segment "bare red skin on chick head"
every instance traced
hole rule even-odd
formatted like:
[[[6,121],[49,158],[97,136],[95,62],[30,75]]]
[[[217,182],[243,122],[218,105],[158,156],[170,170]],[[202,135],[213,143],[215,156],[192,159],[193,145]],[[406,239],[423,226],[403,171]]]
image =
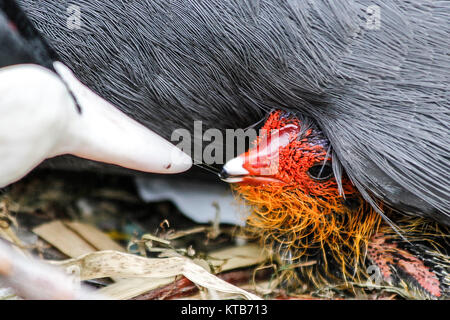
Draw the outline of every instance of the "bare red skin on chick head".
[[[254,147],[245,153],[243,166],[250,174],[242,179],[241,185],[264,185],[268,184],[293,185],[308,195],[315,196],[340,197],[338,185],[333,175],[328,179],[319,180],[311,176],[310,169],[315,166],[320,166],[325,163],[331,167],[331,155],[328,151],[329,143],[320,130],[311,123],[302,122],[297,118],[281,111],[276,111],[271,113],[261,130],[261,134],[254,143]],[[358,193],[356,189],[348,178],[344,175],[342,183],[343,190],[346,195]]]

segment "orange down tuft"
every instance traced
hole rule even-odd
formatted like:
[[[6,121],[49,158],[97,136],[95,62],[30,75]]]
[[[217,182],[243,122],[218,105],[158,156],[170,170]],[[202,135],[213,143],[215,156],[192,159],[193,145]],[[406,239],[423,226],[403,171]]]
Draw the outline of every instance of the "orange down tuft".
[[[279,170],[273,177],[283,182],[254,185],[243,183],[233,186],[235,190],[253,210],[247,221],[248,228],[262,238],[265,244],[271,246],[278,244],[293,254],[292,260],[296,260],[320,253],[327,264],[327,257],[331,257],[339,264],[344,275],[349,275],[350,269],[352,274],[357,270],[370,238],[378,230],[381,220],[380,216],[362,198],[347,176],[342,178],[342,187],[346,200],[339,192],[338,185],[334,176],[327,181],[317,181],[308,176],[308,169],[312,166],[326,161],[331,163],[331,159],[327,154],[327,147],[323,142],[321,132],[312,126],[301,128],[306,125],[294,117],[286,116],[279,110],[271,114],[262,129],[269,133],[292,124],[299,127],[298,135],[293,137],[288,145],[279,149]],[[255,143],[255,150],[265,137],[260,135]],[[351,199],[353,205],[349,205],[346,199]]]
[[[309,196],[292,186],[274,185],[256,186],[236,185],[235,189],[252,209],[252,213],[247,219],[247,223],[251,231],[261,237],[266,245],[282,244],[285,249],[290,250],[294,255],[291,260],[297,260],[301,258],[306,258],[313,252],[321,251],[323,257],[331,255],[340,266],[343,273],[348,274],[348,266],[356,269],[372,235],[376,233],[379,227],[381,220],[380,216],[364,201],[360,198],[358,207],[350,209],[344,202],[342,198],[330,198],[326,200]]]

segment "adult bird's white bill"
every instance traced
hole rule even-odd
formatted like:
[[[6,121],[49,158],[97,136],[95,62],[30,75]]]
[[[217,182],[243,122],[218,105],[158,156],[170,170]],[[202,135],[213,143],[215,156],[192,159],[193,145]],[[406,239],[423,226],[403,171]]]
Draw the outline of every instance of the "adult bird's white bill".
[[[0,68],[0,188],[20,179],[45,159],[64,154],[71,154],[89,159],[113,164],[140,171],[159,173],[176,173],[185,171],[191,167],[192,161],[190,157],[164,139],[124,114],[78,81],[71,71],[61,63],[55,61],[54,66],[60,77],[49,69],[33,64],[23,64]],[[74,96],[82,111],[78,112]]]

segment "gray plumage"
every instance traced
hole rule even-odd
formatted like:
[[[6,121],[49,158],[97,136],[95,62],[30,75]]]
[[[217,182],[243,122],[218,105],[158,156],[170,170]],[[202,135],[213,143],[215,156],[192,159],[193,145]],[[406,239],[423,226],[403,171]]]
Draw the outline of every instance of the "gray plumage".
[[[192,128],[193,120],[203,120],[206,127],[225,128],[247,127],[264,116],[269,109],[282,108],[312,117],[326,133],[336,154],[349,176],[367,199],[371,195],[406,213],[431,217],[450,226],[450,191],[448,133],[450,120],[448,84],[450,79],[450,1],[411,1],[298,1],[262,0],[258,1],[228,0],[147,0],[121,1],[79,0],[75,3],[81,10],[81,29],[67,29],[67,7],[73,2],[60,0],[46,1],[20,0],[21,5],[62,59],[89,86],[124,111],[150,128],[170,138],[173,129],[180,127]],[[375,4],[380,7],[380,29],[368,29],[367,8]]]

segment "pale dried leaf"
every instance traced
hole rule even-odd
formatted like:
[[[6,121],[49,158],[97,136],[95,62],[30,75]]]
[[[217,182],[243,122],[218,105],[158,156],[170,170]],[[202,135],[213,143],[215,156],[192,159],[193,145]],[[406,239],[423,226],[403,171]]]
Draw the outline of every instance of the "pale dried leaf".
[[[219,268],[218,272],[222,272],[231,270],[239,268],[247,267],[259,264],[267,260],[268,258],[267,254],[258,246],[254,244],[248,244],[242,246],[226,248],[212,253],[209,256],[209,262],[213,264],[215,268]]]
[[[175,277],[170,277],[166,278],[157,278],[151,279],[147,278],[143,278],[123,279],[115,283],[103,288],[97,291],[101,294],[109,297],[113,299],[123,300],[130,299],[155,289],[169,284],[175,281]]]
[[[94,252],[97,250],[94,247],[81,238],[78,234],[68,228],[60,221],[54,221],[39,226],[33,229],[33,232],[51,244],[65,254],[70,257],[78,257],[87,253]]]
[[[212,290],[234,294],[239,294],[249,299],[260,299],[259,297],[243,290],[224,281],[211,274],[188,259],[180,257],[166,258],[162,259],[158,258],[151,259],[115,251],[103,251],[87,254],[76,259],[71,259],[61,262],[53,262],[56,264],[65,267],[78,267],[80,271],[79,276],[83,280],[107,277],[133,278],[137,277],[146,278],[162,278],[173,277],[181,274],[198,285],[206,288]]]
[[[124,248],[118,244],[107,235],[95,227],[94,226],[79,222],[63,222],[66,226],[79,235],[92,246],[99,250],[113,250],[126,252]]]

